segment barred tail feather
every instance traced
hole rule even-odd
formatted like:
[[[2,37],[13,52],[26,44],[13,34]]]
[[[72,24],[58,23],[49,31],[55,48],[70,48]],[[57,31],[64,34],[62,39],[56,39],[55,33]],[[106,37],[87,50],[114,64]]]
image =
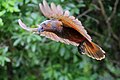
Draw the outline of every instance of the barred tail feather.
[[[105,51],[104,51],[96,44],[92,42],[85,42],[79,47],[82,47],[83,50],[82,50],[83,52],[83,54],[85,54],[90,57],[97,60],[101,60],[105,58]],[[81,49],[81,48],[78,47],[78,49]]]

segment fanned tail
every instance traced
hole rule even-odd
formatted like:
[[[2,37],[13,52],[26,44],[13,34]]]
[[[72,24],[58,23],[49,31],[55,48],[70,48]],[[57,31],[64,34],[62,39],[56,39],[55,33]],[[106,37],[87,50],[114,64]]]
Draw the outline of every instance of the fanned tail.
[[[81,51],[84,55],[85,54],[90,57],[97,60],[101,60],[105,58],[105,51],[104,51],[96,44],[92,42],[82,42],[84,43],[79,46],[78,47],[79,52],[81,53]]]

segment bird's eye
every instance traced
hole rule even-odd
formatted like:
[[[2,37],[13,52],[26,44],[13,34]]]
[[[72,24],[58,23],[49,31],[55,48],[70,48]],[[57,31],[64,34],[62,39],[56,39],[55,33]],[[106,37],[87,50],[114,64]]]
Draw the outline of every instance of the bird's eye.
[[[44,31],[43,27],[39,27],[41,28],[38,28],[38,31],[39,33]]]
[[[47,26],[45,25],[47,24],[43,23],[44,26]]]

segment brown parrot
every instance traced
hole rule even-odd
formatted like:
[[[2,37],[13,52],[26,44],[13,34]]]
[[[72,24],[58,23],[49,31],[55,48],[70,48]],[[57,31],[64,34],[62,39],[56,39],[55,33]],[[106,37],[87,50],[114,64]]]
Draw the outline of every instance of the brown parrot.
[[[43,22],[39,25],[38,24],[38,28],[29,28],[19,19],[18,21],[20,26],[24,29],[28,31],[34,32],[40,34],[42,36],[46,36],[46,37],[58,42],[59,41],[66,44],[70,44],[78,47],[78,51],[83,54],[85,54],[92,58],[97,60],[101,60],[105,58],[105,51],[102,50],[97,44],[93,43],[91,38],[87,33],[87,32],[82,25],[80,21],[73,16],[71,16],[70,17],[69,12],[68,10],[64,11],[63,10],[61,6],[59,5],[56,6],[54,3],[51,3],[50,7],[47,2],[45,1],[47,0],[43,0],[43,4],[41,3],[39,4],[41,12],[42,12],[44,16],[50,19],[51,20],[47,20]]]

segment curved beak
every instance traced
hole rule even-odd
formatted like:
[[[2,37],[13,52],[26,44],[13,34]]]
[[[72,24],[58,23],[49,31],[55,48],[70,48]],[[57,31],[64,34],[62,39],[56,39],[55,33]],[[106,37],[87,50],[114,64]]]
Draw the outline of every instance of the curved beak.
[[[18,22],[21,28],[22,28],[27,31],[32,32],[38,33],[38,28],[31,28],[27,27],[19,18]]]

